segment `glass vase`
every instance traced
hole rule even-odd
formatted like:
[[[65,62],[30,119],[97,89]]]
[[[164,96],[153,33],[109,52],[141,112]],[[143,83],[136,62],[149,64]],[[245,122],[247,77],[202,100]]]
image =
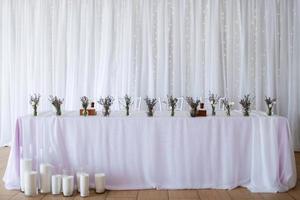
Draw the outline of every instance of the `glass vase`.
[[[243,115],[247,117],[250,116],[250,110],[248,108],[244,108],[243,111]]]
[[[33,116],[37,116],[37,106],[34,106],[33,109]]]
[[[197,115],[197,108],[192,108],[190,112],[191,117],[196,117]]]
[[[88,112],[87,108],[84,108],[83,112],[83,116],[88,116]]]
[[[226,115],[229,116],[231,115],[231,111],[229,107],[227,110],[226,108]]]
[[[267,111],[267,115],[270,116],[274,115],[273,114],[273,107],[268,107]]]
[[[106,117],[108,117],[110,114],[110,107],[106,106],[105,106],[103,111],[103,115]]]
[[[175,108],[173,106],[171,109],[171,116],[173,117],[175,114]]]
[[[59,106],[57,107],[56,108],[56,114],[57,116],[61,116],[61,107]]]
[[[216,115],[215,106],[216,105],[212,105],[212,116],[215,116]]]
[[[149,109],[147,113],[148,118],[149,117],[153,117],[154,111],[153,113],[153,109]]]
[[[126,116],[129,116],[129,106],[126,106]]]

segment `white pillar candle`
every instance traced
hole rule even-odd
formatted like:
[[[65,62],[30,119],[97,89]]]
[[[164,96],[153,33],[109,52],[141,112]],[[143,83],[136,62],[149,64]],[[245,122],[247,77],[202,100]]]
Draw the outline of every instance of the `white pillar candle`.
[[[25,172],[24,175],[24,187],[25,195],[28,196],[33,196],[37,195],[37,172],[35,171],[31,171],[29,172]]]
[[[89,174],[85,173],[81,173],[80,178],[80,195],[81,197],[85,197],[89,196]]]
[[[74,177],[72,176],[63,176],[62,181],[63,179],[63,195],[66,196],[71,196],[73,195],[74,187]]]
[[[60,194],[61,192],[62,176],[60,175],[52,175],[52,193],[53,195]]]
[[[76,177],[77,189],[80,194],[80,177],[82,173],[83,172],[78,172],[76,173]]]
[[[103,193],[105,190],[105,174],[103,173],[96,173],[95,176],[95,181],[96,193]]]
[[[20,183],[21,191],[24,191],[24,186],[25,178],[24,176],[26,172],[28,172],[32,171],[32,159],[21,159],[20,162]]]
[[[51,165],[49,164],[40,164],[40,192],[43,193],[50,193],[51,191]]]

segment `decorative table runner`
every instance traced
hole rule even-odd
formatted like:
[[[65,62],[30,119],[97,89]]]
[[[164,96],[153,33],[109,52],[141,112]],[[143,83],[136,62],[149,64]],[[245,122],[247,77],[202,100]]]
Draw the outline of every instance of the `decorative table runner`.
[[[287,118],[277,116],[269,117],[262,113],[253,111],[250,117],[243,117],[241,112],[233,111],[232,116],[228,117],[223,113],[218,112],[216,117],[190,118],[188,112],[177,112],[174,117],[170,117],[168,112],[156,112],[152,118],[146,116],[145,112],[135,113],[128,117],[123,113],[113,112],[110,117],[96,116],[82,117],[76,112],[68,112],[58,117],[51,113],[42,113],[38,117],[28,116],[20,117],[17,121],[16,130],[7,167],[4,178],[6,189],[19,189],[19,162],[22,157],[32,157],[35,169],[44,161],[57,167],[78,170],[84,166],[90,174],[98,171],[105,172],[107,179],[106,188],[115,190],[128,189],[144,189],[148,188],[171,189],[213,188],[228,189],[243,185],[253,192],[269,192],[286,191],[296,184],[296,171],[290,131]],[[94,186],[94,180],[90,179],[90,185]]]

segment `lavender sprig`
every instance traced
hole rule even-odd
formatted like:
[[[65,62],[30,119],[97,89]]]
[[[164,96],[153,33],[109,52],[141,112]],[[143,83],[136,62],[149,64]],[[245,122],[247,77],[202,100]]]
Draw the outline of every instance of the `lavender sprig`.
[[[178,99],[173,97],[172,94],[171,96],[167,96],[168,100],[168,106],[171,107],[171,116],[174,116],[175,114],[175,109],[177,105]]]
[[[34,111],[33,114],[35,116],[37,116],[37,107],[38,107],[41,95],[39,94],[34,94],[32,95],[31,95],[29,104],[30,103],[32,106]]]
[[[241,104],[243,108],[244,116],[249,116],[250,114],[250,108],[252,103],[252,99],[250,95],[251,94],[246,94],[248,95],[244,95],[244,96],[240,101],[239,103]]]
[[[110,111],[110,107],[113,103],[114,99],[112,96],[108,96],[104,98],[100,98],[99,101],[97,101],[99,104],[103,106],[104,110],[104,116],[109,116],[110,112],[109,109]]]
[[[200,100],[196,99],[198,100],[195,100],[191,97],[186,97],[186,102],[188,103],[191,108],[191,109],[195,110],[196,108],[196,111],[199,104],[200,104]]]
[[[155,98],[152,99],[147,97],[144,99],[148,108],[148,112],[147,113],[149,117],[152,117],[154,112],[154,108],[157,102],[157,99]]]
[[[54,96],[50,95],[49,98],[49,100],[53,106],[54,106],[56,110],[56,114],[59,115],[61,115],[61,106],[63,103],[64,99],[61,99],[56,96]]]

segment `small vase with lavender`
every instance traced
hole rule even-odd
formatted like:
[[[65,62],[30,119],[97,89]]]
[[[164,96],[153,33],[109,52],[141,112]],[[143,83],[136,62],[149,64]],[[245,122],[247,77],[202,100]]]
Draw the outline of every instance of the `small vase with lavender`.
[[[32,105],[33,109],[33,116],[37,116],[37,108],[39,104],[40,98],[40,94],[33,94],[32,96],[31,94],[30,103]]]
[[[148,117],[152,117],[154,114],[154,109],[157,102],[157,99],[155,98],[152,99],[148,97],[147,97],[144,99],[148,108],[148,109],[147,113]]]
[[[175,109],[177,105],[178,99],[173,97],[174,96],[167,96],[168,100],[168,105],[171,109],[171,116],[173,117],[175,114]]]
[[[265,102],[267,106],[267,114],[268,116],[272,116],[273,114],[273,107],[276,103],[276,98],[267,97],[266,95],[265,100]]]
[[[55,107],[56,111],[56,115],[59,116],[62,114],[61,111],[61,106],[63,103],[64,99],[60,99],[59,97],[50,95],[49,100],[54,107]]]
[[[246,94],[248,95],[244,95],[244,97],[240,100],[239,104],[240,103],[243,109],[243,115],[246,116],[250,116],[250,110],[252,102],[250,95],[251,94]]]
[[[216,114],[216,107],[218,104],[220,97],[216,94],[210,93],[209,96],[209,101],[211,105],[212,111],[212,116],[215,116]]]
[[[113,103],[114,99],[112,96],[108,96],[104,98],[100,98],[98,102],[99,104],[103,106],[103,115],[105,116],[109,116],[110,114],[110,108]]]
[[[227,116],[231,116],[231,110],[234,104],[234,102],[228,102],[230,101],[226,98],[224,98],[223,100],[222,98],[222,103],[224,106],[226,113]]]
[[[126,94],[124,98],[125,102],[126,116],[129,116],[130,112],[129,113],[130,107],[133,103],[132,98]]]
[[[88,97],[84,96],[82,98],[81,96],[81,101],[83,109],[83,116],[88,116],[88,110],[87,109],[89,104],[89,100]]]
[[[197,115],[197,107],[199,106],[200,102],[200,100],[196,99],[198,100],[194,100],[192,97],[186,97],[186,100],[187,102],[191,108],[190,113],[191,117],[196,117]]]

